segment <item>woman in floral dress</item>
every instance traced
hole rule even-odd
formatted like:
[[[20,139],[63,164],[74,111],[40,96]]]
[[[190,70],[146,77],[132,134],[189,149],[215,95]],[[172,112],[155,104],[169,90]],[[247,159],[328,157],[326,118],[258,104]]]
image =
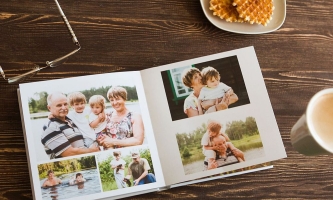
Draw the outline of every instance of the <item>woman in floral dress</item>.
[[[134,113],[127,109],[125,103],[127,99],[127,93],[126,89],[122,87],[117,86],[109,89],[107,93],[107,97],[110,101],[111,105],[114,110],[107,114],[107,124],[106,129],[109,136],[104,136],[98,139],[99,143],[108,148],[116,148],[123,147],[140,145],[143,143],[144,135],[144,128],[142,118],[140,114]]]

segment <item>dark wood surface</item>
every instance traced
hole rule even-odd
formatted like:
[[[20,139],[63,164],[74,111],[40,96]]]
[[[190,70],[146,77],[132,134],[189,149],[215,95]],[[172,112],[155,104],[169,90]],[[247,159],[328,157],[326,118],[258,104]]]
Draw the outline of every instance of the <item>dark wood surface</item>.
[[[61,66],[43,71],[27,82],[119,71],[138,70],[253,45],[257,55],[288,157],[274,162],[274,169],[186,186],[165,191],[138,196],[132,199],[191,199],[212,199],[216,198],[237,199],[282,198],[305,199],[333,199],[333,156],[306,157],[293,150],[289,136],[291,128],[304,111],[310,97],[321,89],[333,87],[333,52],[333,2],[322,0],[287,0],[287,19],[280,29],[272,33],[257,35],[245,35],[226,32],[215,27],[205,17],[199,1],[189,0],[143,0],[139,1],[119,0],[59,0],[62,8],[70,22],[82,46],[81,50]],[[75,48],[71,40],[53,1],[38,0],[1,0],[0,5],[0,63],[8,77],[20,74],[32,68],[34,63],[41,64],[61,56]],[[32,199],[32,193],[30,187],[28,167],[16,91],[18,84],[9,84],[0,79],[0,199]]]

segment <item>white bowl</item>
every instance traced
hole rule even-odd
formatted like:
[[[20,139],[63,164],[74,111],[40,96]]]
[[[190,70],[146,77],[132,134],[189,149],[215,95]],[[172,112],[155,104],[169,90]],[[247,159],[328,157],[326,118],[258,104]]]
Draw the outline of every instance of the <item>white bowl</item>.
[[[268,33],[276,30],[281,27],[285,20],[286,14],[286,0],[273,0],[273,4],[275,8],[273,12],[272,19],[266,26],[261,25],[257,24],[243,23],[233,22],[231,23],[219,18],[219,17],[213,15],[213,11],[209,10],[210,4],[210,0],[200,0],[204,13],[210,22],[217,27],[223,30],[236,33],[247,34],[259,34]]]

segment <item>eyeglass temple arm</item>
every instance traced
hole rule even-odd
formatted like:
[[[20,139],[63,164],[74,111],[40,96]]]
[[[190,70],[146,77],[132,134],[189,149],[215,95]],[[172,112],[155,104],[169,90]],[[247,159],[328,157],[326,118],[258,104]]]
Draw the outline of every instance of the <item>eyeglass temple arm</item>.
[[[79,51],[81,47],[79,46],[77,47],[79,48],[63,56],[52,61],[46,61],[47,67],[54,67],[58,66],[53,64],[56,63],[62,60],[66,59],[77,52],[78,51]]]
[[[67,27],[69,31],[72,36],[72,41],[73,39],[74,44],[80,47],[80,45],[75,34],[74,33],[69,23],[69,22],[66,17],[60,6],[60,5],[57,0],[54,0],[62,17],[63,19],[63,20],[67,26]]]
[[[79,51],[81,47],[79,45],[79,48],[71,52],[66,55],[56,59],[52,61],[47,61],[46,64],[48,66],[42,67],[38,67],[40,66],[36,65],[35,68],[23,74],[13,77],[7,79],[5,76],[4,70],[3,72],[1,65],[0,68],[0,73],[4,79],[8,81],[8,83],[13,83],[18,81],[23,78],[24,78],[28,75],[35,73],[36,73],[41,70],[48,67],[54,67],[53,64],[59,62],[61,60],[63,60]]]
[[[12,83],[16,82],[21,79],[26,77],[26,76],[37,72],[44,68],[46,67],[44,67],[35,66],[35,68],[34,69],[27,72],[23,74],[10,78],[6,79],[5,75],[0,65],[0,72],[4,79],[8,81],[8,83]]]

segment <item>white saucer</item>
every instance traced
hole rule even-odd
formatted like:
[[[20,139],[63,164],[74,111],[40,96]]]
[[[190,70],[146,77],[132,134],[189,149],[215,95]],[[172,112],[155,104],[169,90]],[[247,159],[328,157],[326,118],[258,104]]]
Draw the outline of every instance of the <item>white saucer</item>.
[[[286,0],[273,0],[273,4],[275,8],[273,12],[272,19],[266,26],[256,24],[242,23],[232,22],[234,23],[226,22],[225,20],[213,15],[213,11],[209,10],[209,4],[210,0],[200,0],[204,13],[210,22],[217,27],[223,30],[236,33],[247,34],[259,34],[268,33],[276,30],[281,27],[285,20],[286,14]]]

